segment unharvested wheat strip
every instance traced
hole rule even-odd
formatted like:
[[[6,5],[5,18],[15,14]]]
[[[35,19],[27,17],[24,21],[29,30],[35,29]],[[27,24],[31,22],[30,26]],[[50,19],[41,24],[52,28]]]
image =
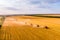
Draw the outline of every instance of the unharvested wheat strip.
[[[1,36],[3,40],[4,40],[4,39],[6,35],[6,30],[1,31],[3,32]]]
[[[7,39],[5,40],[11,40],[11,35],[10,28],[8,26],[6,31],[7,33],[6,32]]]

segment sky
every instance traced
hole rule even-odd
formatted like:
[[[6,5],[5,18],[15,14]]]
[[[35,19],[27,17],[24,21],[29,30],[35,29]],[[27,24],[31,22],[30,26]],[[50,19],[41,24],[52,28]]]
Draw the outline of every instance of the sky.
[[[17,14],[47,14],[54,13],[52,14],[56,13],[60,13],[60,0],[0,0],[0,15],[4,15]]]

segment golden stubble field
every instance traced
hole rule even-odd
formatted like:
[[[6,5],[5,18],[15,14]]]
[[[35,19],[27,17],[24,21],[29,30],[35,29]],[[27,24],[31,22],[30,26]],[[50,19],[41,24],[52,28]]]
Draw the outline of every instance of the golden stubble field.
[[[26,16],[12,16],[10,17],[6,17],[3,25],[1,29],[0,30],[0,40],[60,40],[60,18],[52,18],[40,17]],[[34,27],[31,25],[30,24],[36,25],[37,24],[41,27],[35,27],[37,26]],[[44,26],[48,26],[50,28],[48,29],[44,28]]]

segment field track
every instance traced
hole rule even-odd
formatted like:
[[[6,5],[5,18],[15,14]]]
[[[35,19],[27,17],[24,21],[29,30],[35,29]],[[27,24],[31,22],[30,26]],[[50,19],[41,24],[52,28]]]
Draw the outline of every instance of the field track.
[[[5,21],[4,22],[3,26],[0,30],[0,40],[60,40],[60,18],[48,18],[40,17],[26,16],[19,16],[15,17],[14,16],[10,17],[6,17]],[[22,21],[23,23],[25,21],[27,23],[32,24],[30,23],[35,24],[39,24],[41,26],[39,27],[46,26],[46,24],[49,28],[50,29],[40,28],[34,27],[30,25],[24,24],[19,23]]]

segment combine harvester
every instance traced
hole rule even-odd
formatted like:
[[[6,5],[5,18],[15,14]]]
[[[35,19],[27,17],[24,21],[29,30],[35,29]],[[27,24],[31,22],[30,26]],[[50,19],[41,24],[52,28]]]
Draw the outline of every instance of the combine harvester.
[[[5,16],[0,16],[0,30],[4,22],[5,18]]]

